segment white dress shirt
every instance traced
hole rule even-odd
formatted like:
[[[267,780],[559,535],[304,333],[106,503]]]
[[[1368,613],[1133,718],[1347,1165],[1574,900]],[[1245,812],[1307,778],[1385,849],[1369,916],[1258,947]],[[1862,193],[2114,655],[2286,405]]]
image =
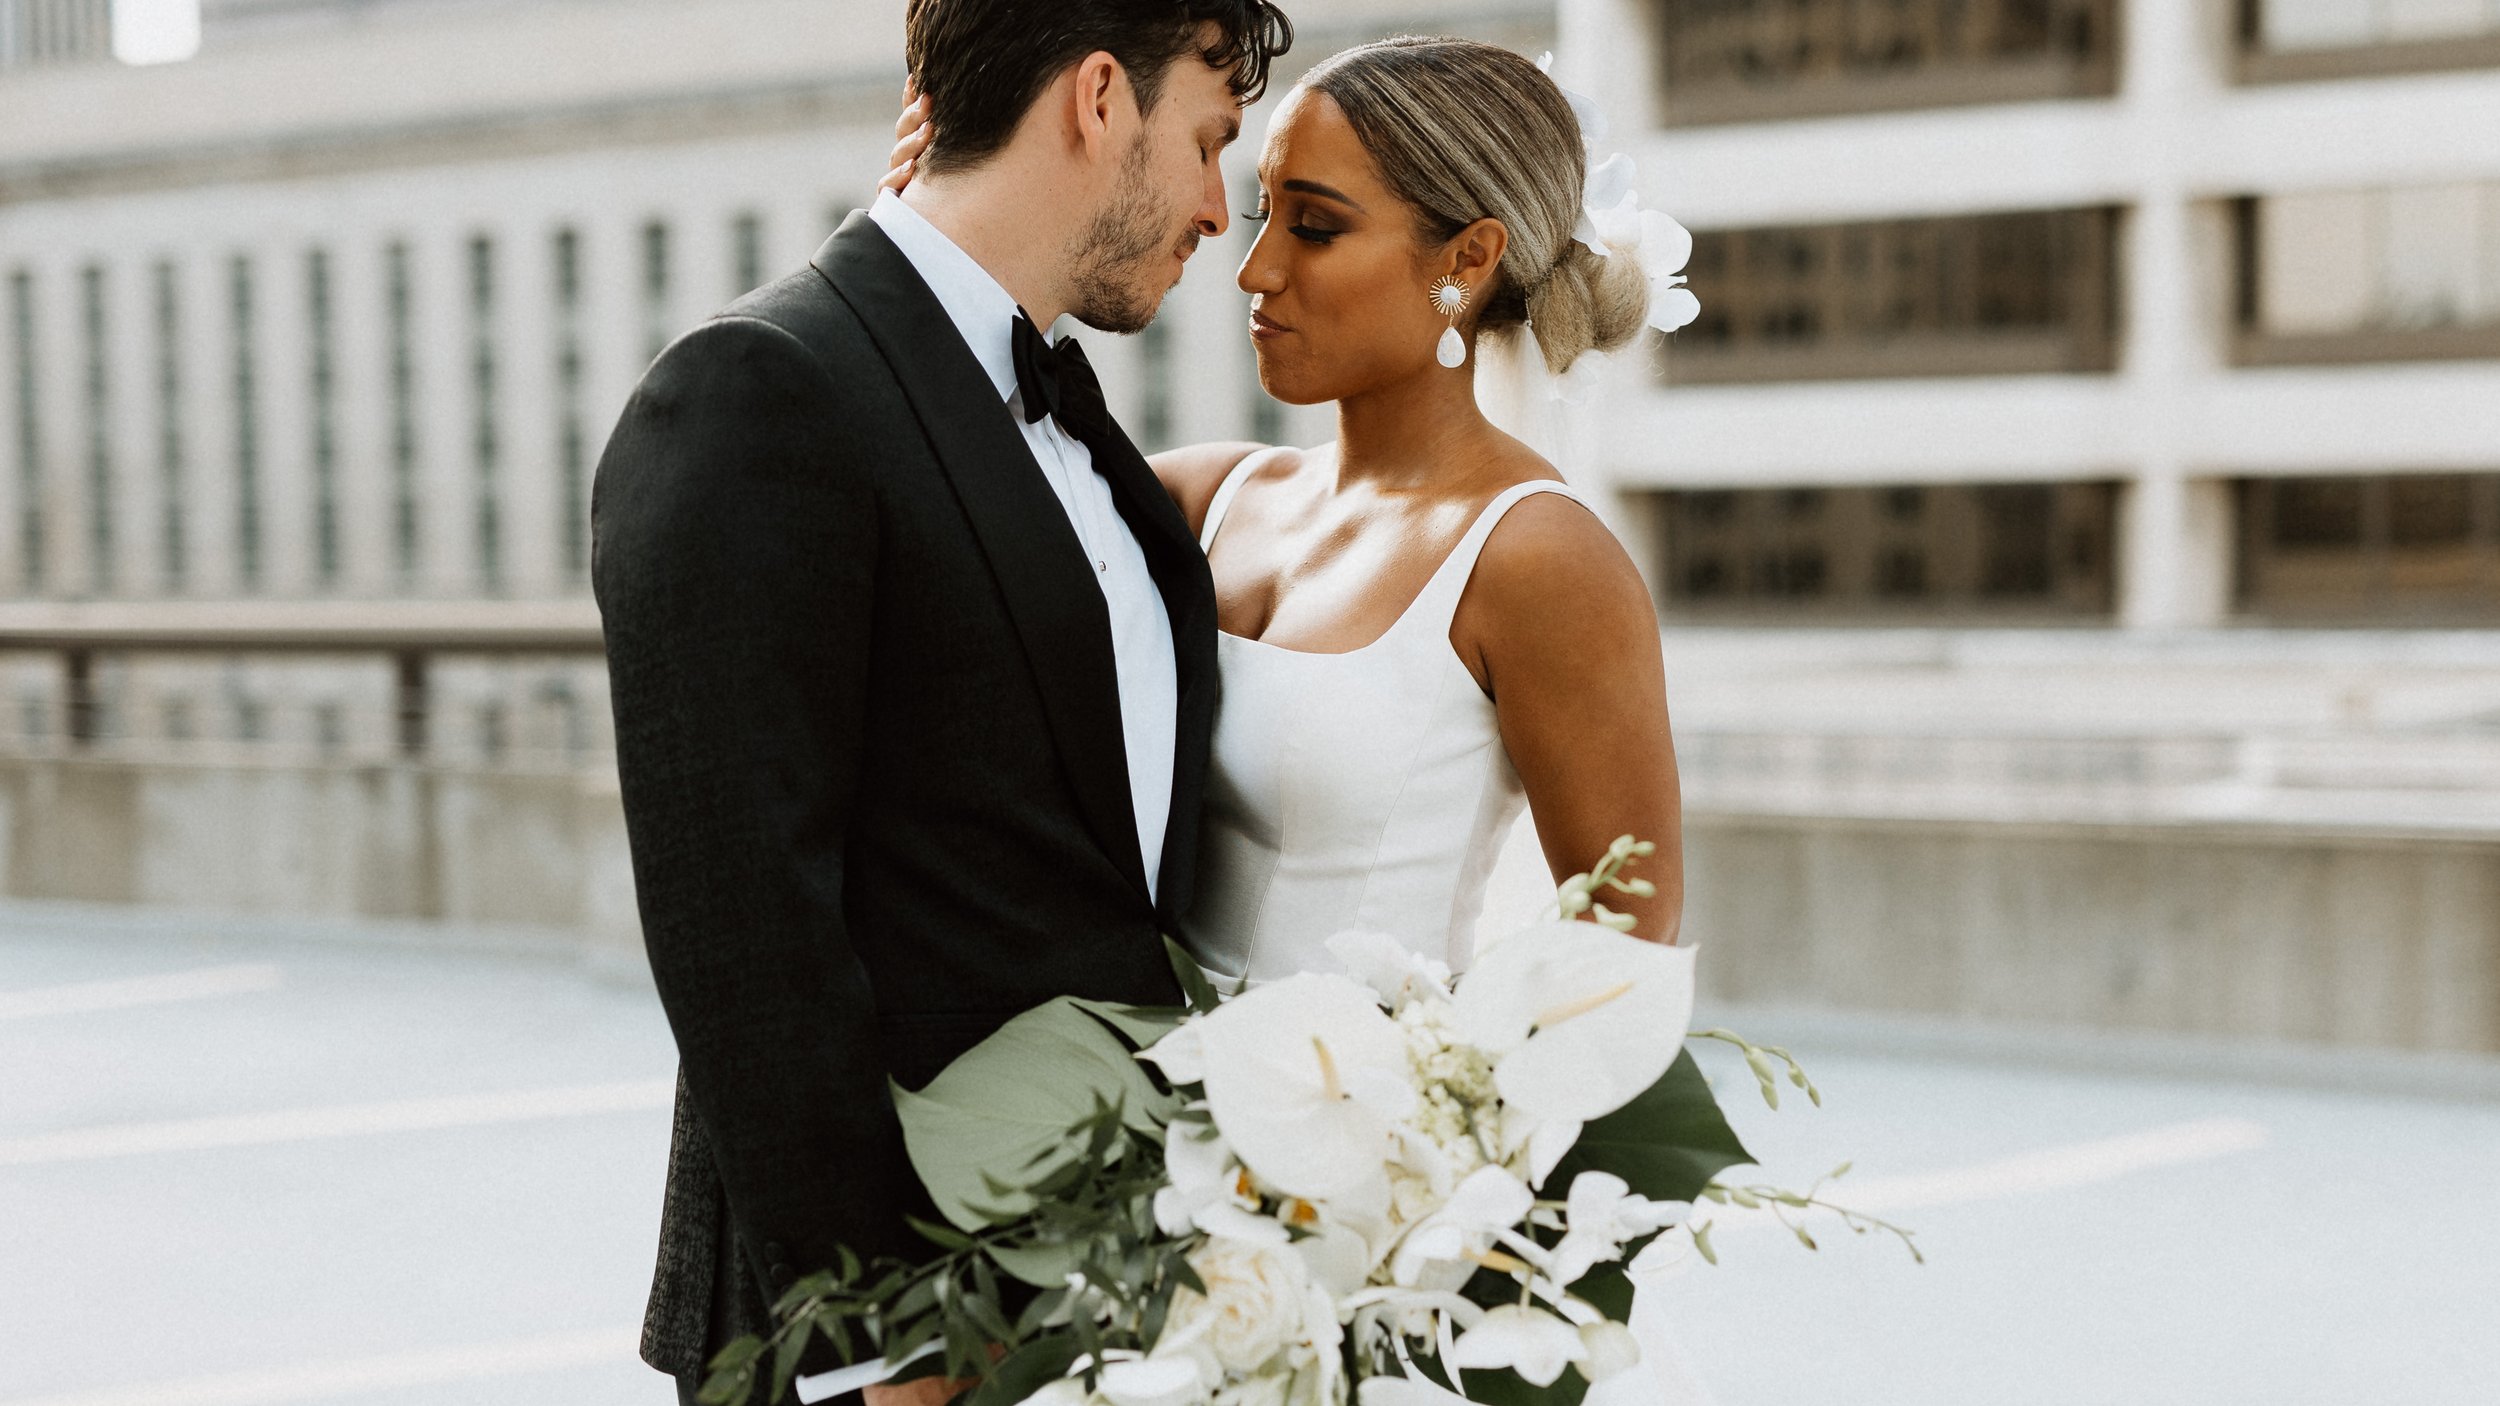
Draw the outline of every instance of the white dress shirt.
[[[891,191],[881,191],[868,212],[930,288],[992,381],[1064,511],[1104,593],[1109,615],[1128,773],[1149,894],[1157,893],[1161,855],[1169,820],[1177,734],[1177,673],[1168,611],[1142,551],[1117,509],[1110,486],[1093,468],[1089,450],[1050,416],[1027,423],[1013,358],[1013,324],[1020,307],[990,272]]]

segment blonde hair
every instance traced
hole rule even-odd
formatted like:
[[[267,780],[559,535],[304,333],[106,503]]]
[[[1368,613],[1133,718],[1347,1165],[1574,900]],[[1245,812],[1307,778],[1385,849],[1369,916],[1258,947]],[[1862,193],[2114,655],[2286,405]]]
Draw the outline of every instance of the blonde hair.
[[[1466,39],[1399,36],[1345,50],[1314,66],[1300,86],[1325,94],[1342,110],[1388,185],[1418,211],[1421,238],[1444,243],[1476,220],[1493,217],[1505,227],[1509,241],[1476,327],[1481,334],[1531,324],[1548,369],[1561,374],[1586,350],[1615,350],[1639,333],[1647,311],[1648,283],[1632,259],[1603,257],[1574,240],[1585,188],[1587,159],[1577,118],[1558,86],[1527,59],[1504,48]]]

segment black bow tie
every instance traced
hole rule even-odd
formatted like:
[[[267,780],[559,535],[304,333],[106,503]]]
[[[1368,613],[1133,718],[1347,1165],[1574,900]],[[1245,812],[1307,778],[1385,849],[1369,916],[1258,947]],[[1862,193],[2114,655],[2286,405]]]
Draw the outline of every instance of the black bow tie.
[[[1033,423],[1050,414],[1071,436],[1089,445],[1108,423],[1109,417],[1099,380],[1075,339],[1067,337],[1053,347],[1028,316],[1019,309],[1013,328],[1013,357],[1025,422]]]

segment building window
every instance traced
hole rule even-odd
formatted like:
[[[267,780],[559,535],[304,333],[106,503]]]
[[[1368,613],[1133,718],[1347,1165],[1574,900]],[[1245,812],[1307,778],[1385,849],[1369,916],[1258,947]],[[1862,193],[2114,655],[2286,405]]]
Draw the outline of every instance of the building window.
[[[2113,608],[2115,486],[2107,483],[2005,484],[1666,491],[1656,495],[1667,559],[1660,583],[1669,616],[1690,621],[1736,620],[1898,623],[1904,620],[2026,620],[2107,616]]]
[[[555,363],[558,429],[557,460],[560,479],[560,551],[568,579],[579,585],[588,575],[587,445],[583,406],[584,380],[581,322],[582,300],[582,255],[579,231],[566,227],[555,232],[553,247],[555,310]]]
[[[249,256],[237,255],[229,262],[229,289],[235,478],[237,498],[236,555],[238,578],[245,590],[258,589],[262,574],[262,528],[253,270]]]
[[[2114,93],[2118,67],[2117,0],[1658,0],[1655,9],[1662,80],[1661,111],[1669,125],[1738,122],[1940,106],[2102,96]]]
[[[2483,0],[2239,0],[2238,78],[2244,82],[2306,81],[2400,73],[2500,66],[2500,7]]]
[[[761,286],[765,280],[764,267],[764,229],[762,217],[751,211],[738,214],[732,224],[732,254],[733,260],[731,298],[735,299]]]
[[[1667,380],[1684,383],[1955,375],[2110,371],[2115,365],[2117,214],[2109,208],[2084,208],[1860,223],[1715,231],[1697,234],[1688,274],[1703,304],[1700,319],[1664,343],[1658,355]]]
[[[11,272],[9,317],[17,432],[16,450],[19,508],[18,528],[22,587],[29,595],[41,593],[46,575],[43,461],[36,376],[37,358],[33,280],[29,271],[21,269]]]
[[[474,515],[476,564],[481,587],[490,592],[500,590],[503,580],[498,491],[499,462],[498,369],[494,329],[495,301],[495,246],[490,236],[474,236],[467,245],[471,323],[472,441],[476,493]]]
[[[110,592],[114,582],[115,521],[114,514],[114,469],[112,452],[108,317],[104,268],[91,265],[81,271],[81,303],[84,350],[83,384],[87,429],[87,471],[89,574],[92,589],[99,593]]]
[[[670,229],[664,221],[652,220],[641,229],[641,265],[646,359],[655,361],[673,336],[673,324],[669,311],[670,289]]]
[[[419,532],[416,468],[418,446],[410,252],[405,242],[392,242],[385,250],[385,302],[390,430],[390,484],[393,567],[403,586],[413,582],[417,568]]]
[[[2500,472],[2475,474],[2423,474],[2244,480],[2235,485],[2240,533],[2236,581],[2239,609],[2246,615],[2271,622],[2407,625],[2500,623]]]
[[[309,323],[309,387],[311,402],[311,465],[315,574],[320,586],[335,587],[341,571],[341,530],[339,510],[334,315],[331,265],[327,251],[316,247],[307,253],[306,268]]]
[[[2239,294],[2234,359],[2244,365],[2500,357],[2500,181],[2267,196],[2237,202]]]
[[[186,534],[187,490],[182,406],[181,318],[177,267],[170,261],[160,261],[153,270],[158,468],[161,501],[160,538],[161,576],[167,591],[180,592],[188,576],[188,544]]]
[[[1140,447],[1150,453],[1170,447],[1173,439],[1173,370],[1171,362],[1172,332],[1168,315],[1149,322],[1137,335],[1140,378],[1138,427]]]

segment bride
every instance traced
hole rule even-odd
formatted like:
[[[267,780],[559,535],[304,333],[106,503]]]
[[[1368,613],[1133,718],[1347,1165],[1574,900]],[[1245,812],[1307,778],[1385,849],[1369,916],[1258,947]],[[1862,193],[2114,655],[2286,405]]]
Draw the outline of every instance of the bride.
[[[1205,549],[1218,597],[1222,685],[1197,894],[1182,937],[1226,987],[1334,965],[1319,943],[1349,926],[1382,932],[1463,971],[1494,860],[1524,801],[1556,879],[1578,872],[1624,833],[1657,840],[1652,896],[1624,900],[1638,936],[1673,943],[1681,912],[1680,805],[1658,626],[1647,589],[1625,549],[1549,462],[1492,423],[1476,401],[1477,349],[1527,339],[1552,374],[1643,329],[1648,280],[1630,256],[1606,257],[1575,238],[1589,171],[1579,123],[1565,95],[1536,65],[1502,48],[1466,40],[1401,38],[1360,46],[1321,62],[1281,103],[1259,164],[1259,234],[1239,272],[1262,384],[1279,401],[1337,404],[1338,439],[1310,449],[1226,443],[1185,447],[1150,460]],[[1650,1370],[1612,1379],[1590,1397],[1609,1406],[1700,1400],[1661,1334],[1648,1331]],[[900,190],[931,135],[916,103],[904,112],[888,187]]]

